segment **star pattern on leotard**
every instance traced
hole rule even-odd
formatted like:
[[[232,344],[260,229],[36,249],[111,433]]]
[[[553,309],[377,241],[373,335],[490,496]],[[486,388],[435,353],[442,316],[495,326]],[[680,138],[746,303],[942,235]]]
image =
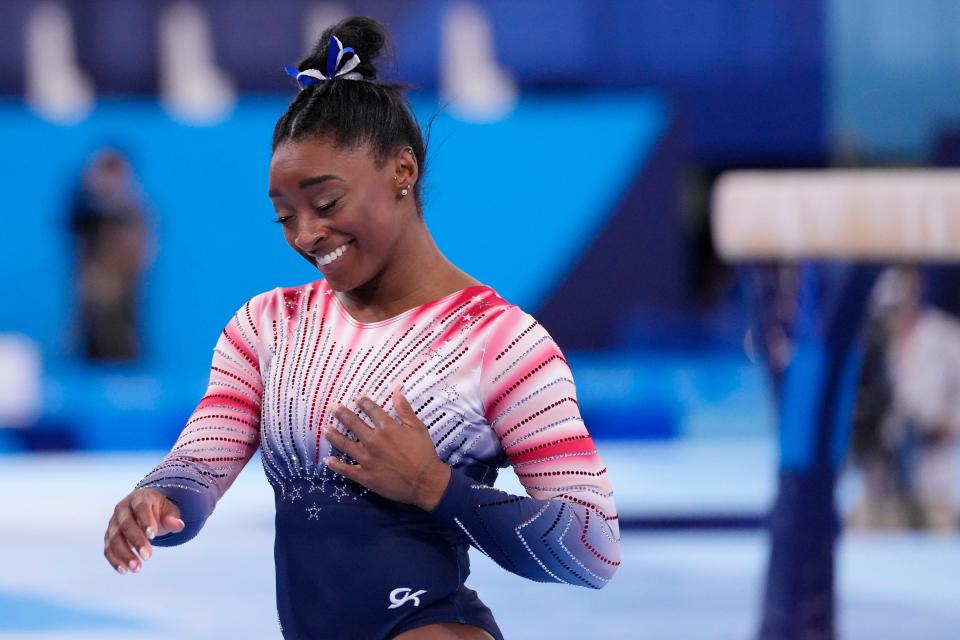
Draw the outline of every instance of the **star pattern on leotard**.
[[[343,485],[336,485],[333,490],[332,497],[336,498],[339,503],[343,498],[347,497],[348,493],[346,489]]]
[[[319,512],[323,509],[317,506],[315,502],[314,502],[311,507],[304,509],[308,515],[308,520],[315,519],[319,519]]]
[[[325,493],[325,485],[330,479],[323,475],[320,479],[320,485],[315,484],[313,479],[308,480],[308,494],[312,494],[314,491],[318,491],[321,493]]]
[[[298,499],[302,498],[301,491],[301,486],[295,485],[291,490],[289,494],[291,503]]]

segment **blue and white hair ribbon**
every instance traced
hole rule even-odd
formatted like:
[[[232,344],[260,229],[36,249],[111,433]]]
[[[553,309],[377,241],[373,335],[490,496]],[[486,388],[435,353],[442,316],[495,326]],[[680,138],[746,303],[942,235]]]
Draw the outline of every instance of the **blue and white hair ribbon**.
[[[362,74],[353,70],[361,63],[359,56],[352,47],[344,47],[341,41],[336,36],[332,36],[328,48],[326,75],[315,69],[308,69],[301,71],[290,65],[284,65],[286,73],[297,80],[301,90],[320,81],[338,78],[353,80],[363,80]],[[353,54],[345,62],[344,59],[347,54]]]

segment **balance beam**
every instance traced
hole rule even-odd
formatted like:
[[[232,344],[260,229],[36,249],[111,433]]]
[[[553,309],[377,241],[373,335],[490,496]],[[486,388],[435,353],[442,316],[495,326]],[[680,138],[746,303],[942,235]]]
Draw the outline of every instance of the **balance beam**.
[[[960,262],[960,169],[838,169],[834,170],[736,171],[723,174],[715,184],[713,194],[712,229],[714,244],[720,256],[730,262],[817,260]]]

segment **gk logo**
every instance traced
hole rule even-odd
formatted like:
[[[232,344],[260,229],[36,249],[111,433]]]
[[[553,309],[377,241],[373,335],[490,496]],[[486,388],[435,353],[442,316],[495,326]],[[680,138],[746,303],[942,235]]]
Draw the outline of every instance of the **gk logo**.
[[[419,606],[420,603],[419,596],[427,592],[424,590],[419,590],[413,593],[411,588],[401,587],[395,589],[391,592],[389,597],[392,604],[387,609],[393,609],[401,606],[409,601],[413,601],[414,606]]]

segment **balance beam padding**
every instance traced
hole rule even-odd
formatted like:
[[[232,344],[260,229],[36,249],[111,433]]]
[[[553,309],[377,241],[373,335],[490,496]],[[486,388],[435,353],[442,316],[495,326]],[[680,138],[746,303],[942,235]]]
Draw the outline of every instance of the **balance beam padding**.
[[[818,259],[949,262],[960,261],[960,170],[943,169],[896,170],[841,170],[773,171],[739,171],[726,173],[718,179],[713,191],[712,221],[713,239],[719,255],[729,262],[769,260]]]

